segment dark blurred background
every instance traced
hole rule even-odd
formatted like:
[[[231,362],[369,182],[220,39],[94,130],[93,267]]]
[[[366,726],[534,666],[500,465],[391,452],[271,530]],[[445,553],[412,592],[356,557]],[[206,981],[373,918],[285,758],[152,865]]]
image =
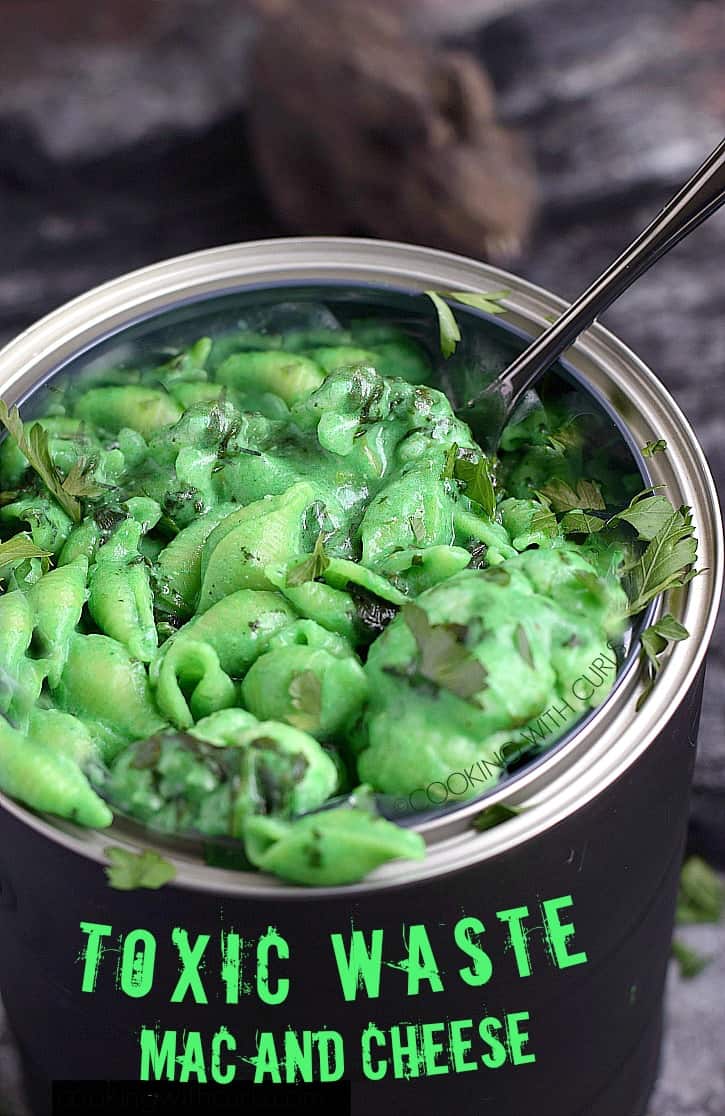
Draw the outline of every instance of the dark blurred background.
[[[498,262],[563,296],[572,298],[628,242],[723,135],[725,120],[725,0],[379,0],[79,0],[0,0],[0,343],[57,305],[106,279],[165,257],[232,241],[296,233],[358,234],[418,241]],[[721,486],[725,484],[725,265],[725,213],[699,230],[623,297],[604,319],[664,380],[694,426]],[[670,972],[668,1029],[662,1073],[650,1116],[724,1116],[725,1104],[725,928],[700,925],[683,933],[687,943],[713,958],[700,977],[687,982]],[[690,846],[725,867],[725,630],[721,624],[710,656],[690,831]],[[23,1114],[11,1042],[0,1019],[0,1114]]]

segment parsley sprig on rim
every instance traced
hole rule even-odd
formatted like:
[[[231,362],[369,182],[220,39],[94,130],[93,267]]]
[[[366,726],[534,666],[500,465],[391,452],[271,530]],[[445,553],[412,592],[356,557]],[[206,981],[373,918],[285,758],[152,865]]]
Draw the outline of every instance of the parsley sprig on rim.
[[[491,314],[504,314],[506,310],[501,301],[511,293],[507,290],[480,293],[464,291],[441,291],[425,290],[425,295],[430,298],[437,312],[441,353],[447,358],[451,356],[461,338],[460,329],[446,298]]]
[[[634,496],[627,507],[607,519],[596,519],[581,510],[568,510],[560,522],[564,530],[581,530],[590,536],[627,523],[636,533],[636,541],[645,545],[643,550],[630,545],[623,566],[623,584],[629,600],[627,616],[633,617],[639,614],[654,600],[669,590],[684,586],[698,574],[694,567],[697,557],[697,546],[690,508],[683,506],[676,509],[668,498],[651,487]],[[649,695],[662,665],[662,656],[671,644],[688,638],[690,632],[668,611],[655,623],[642,632],[640,658],[646,673],[645,687],[636,705],[639,709]]]
[[[631,554],[624,564],[624,586],[629,599],[628,616],[633,617],[642,612],[649,603],[669,590],[682,587],[696,576],[697,543],[690,509],[683,505],[678,509],[663,495],[650,488],[637,494],[626,508],[612,517],[606,524],[626,523],[636,531],[638,541],[647,544],[642,551]],[[668,611],[657,621],[642,632],[640,658],[645,674],[645,686],[637,704],[638,710],[649,696],[662,665],[662,657],[671,644],[688,638],[690,632]]]
[[[157,890],[176,877],[176,869],[171,863],[154,850],[144,849],[137,853],[117,846],[110,846],[104,849],[109,862],[105,869],[110,888],[124,891],[144,888]]]

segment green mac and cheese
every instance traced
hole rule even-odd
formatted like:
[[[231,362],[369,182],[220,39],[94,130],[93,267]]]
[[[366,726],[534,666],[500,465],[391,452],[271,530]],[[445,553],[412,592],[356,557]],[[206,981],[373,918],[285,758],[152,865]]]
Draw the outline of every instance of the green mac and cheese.
[[[423,838],[378,814],[375,794],[404,797],[498,753],[553,705],[564,709],[574,681],[622,635],[630,605],[625,587],[648,540],[643,504],[660,528],[674,511],[663,497],[645,493],[622,512],[632,491],[586,435],[585,422],[569,419],[565,407],[534,405],[505,430],[497,459],[486,457],[443,393],[425,384],[431,372],[423,350],[391,326],[367,322],[343,331],[289,332],[281,337],[239,332],[201,341],[155,365],[95,372],[49,395],[46,411],[33,426],[3,408],[8,435],[0,447],[0,712],[0,789],[29,806],[96,828],[110,825],[114,810],[163,833],[194,833],[237,841],[250,865],[304,885],[353,882],[389,858],[424,856]],[[610,688],[613,673],[548,736],[546,747]],[[453,796],[462,800],[481,791],[480,779]]]

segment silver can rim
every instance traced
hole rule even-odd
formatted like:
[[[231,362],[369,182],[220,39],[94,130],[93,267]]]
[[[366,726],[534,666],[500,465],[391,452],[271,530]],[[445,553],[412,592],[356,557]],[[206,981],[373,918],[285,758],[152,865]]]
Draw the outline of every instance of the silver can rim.
[[[597,323],[583,334],[566,354],[567,362],[609,400],[639,444],[664,436],[669,449],[650,461],[653,484],[665,484],[671,500],[693,507],[702,575],[668,597],[667,605],[690,631],[690,638],[674,646],[647,703],[636,713],[638,678],[634,670],[567,746],[513,786],[487,797],[486,806],[502,800],[525,809],[503,825],[479,834],[469,824],[482,807],[474,801],[457,809],[454,816],[432,819],[420,827],[429,845],[425,862],[396,861],[377,870],[360,883],[310,889],[285,884],[264,875],[208,867],[182,852],[163,850],[178,871],[172,886],[220,894],[294,900],[356,894],[420,882],[487,860],[533,839],[571,814],[619,778],[656,739],[698,676],[713,632],[723,584],[723,530],[715,483],[693,430],[670,394],[648,367],[612,333]],[[267,239],[213,248],[174,258],[134,271],[90,290],[36,322],[0,351],[0,390],[9,404],[27,393],[50,372],[109,335],[162,310],[252,286],[334,280],[411,289],[508,290],[506,322],[532,335],[541,331],[567,304],[555,295],[497,267],[439,250],[391,241],[330,237]],[[106,863],[105,848],[111,841],[132,851],[140,846],[114,831],[84,830],[67,821],[33,813],[0,793],[0,805],[40,835],[96,862]],[[154,846],[150,833],[143,846]]]

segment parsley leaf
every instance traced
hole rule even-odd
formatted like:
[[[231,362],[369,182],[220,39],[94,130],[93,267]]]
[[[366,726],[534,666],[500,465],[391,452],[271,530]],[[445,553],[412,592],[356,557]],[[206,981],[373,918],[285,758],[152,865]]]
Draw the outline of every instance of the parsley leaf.
[[[624,521],[630,524],[637,532],[639,538],[649,541],[666,525],[672,516],[674,509],[668,498],[662,495],[652,494],[652,489],[646,489],[633,497],[627,508],[613,516],[608,522]]]
[[[452,479],[454,476],[455,468],[459,447],[457,443],[453,443],[447,450],[442,477],[442,479]]]
[[[560,426],[546,435],[545,444],[561,454],[565,454],[570,450],[578,448],[582,444],[583,436],[581,430],[576,424],[581,415],[574,415]]]
[[[321,531],[317,539],[312,553],[295,566],[287,573],[286,586],[293,587],[301,585],[309,581],[313,581],[321,577],[329,565],[329,559],[325,553],[323,533]]]
[[[465,627],[452,623],[431,625],[426,613],[419,605],[409,602],[402,606],[401,613],[416,642],[419,657],[418,672],[425,679],[465,700],[470,700],[485,687],[487,673],[484,667],[463,644],[466,632]]]
[[[494,516],[496,508],[496,498],[488,461],[484,455],[474,460],[462,453],[457,443],[452,443],[447,452],[442,476],[444,480],[453,478],[462,481],[464,494],[470,499],[481,505],[484,511],[490,517]]]
[[[530,536],[541,535],[550,539],[556,538],[559,533],[559,526],[553,512],[547,507],[542,505],[533,512],[527,534]],[[575,515],[584,513],[568,513]]]
[[[43,550],[36,545],[27,533],[19,533],[7,541],[0,543],[0,567],[16,562],[35,557],[46,558],[51,556],[51,552]]]
[[[109,886],[117,890],[132,890],[140,888],[158,889],[177,876],[175,867],[158,853],[152,850],[143,850],[137,854],[119,847],[107,847],[104,851],[110,862],[106,869]]]
[[[291,680],[288,690],[292,705],[296,712],[287,716],[287,721],[300,730],[309,732],[319,727],[322,704],[320,679],[314,671],[306,670],[296,674]]]
[[[446,297],[461,303],[491,314],[501,314],[506,312],[506,308],[501,304],[503,299],[507,298],[512,291],[504,289],[492,292],[444,291],[440,293]]]
[[[15,440],[21,451],[53,497],[75,523],[80,523],[82,516],[82,509],[78,497],[83,496],[98,495],[102,490],[91,481],[88,475],[88,467],[82,460],[76,463],[64,480],[52,459],[49,448],[48,432],[38,423],[34,423],[27,434],[16,405],[9,411],[4,401],[0,400],[0,421]]]
[[[697,542],[694,538],[691,511],[684,506],[680,509],[672,511],[668,520],[653,537],[642,554],[628,572],[630,605],[626,615],[636,615],[653,599],[669,589],[682,586],[695,576],[695,571],[691,569],[697,557]]]
[[[442,297],[434,291],[428,290],[424,292],[434,304],[438,317],[440,346],[443,356],[447,358],[451,356],[461,338],[460,330],[452,311]]]
[[[687,629],[677,621],[671,613],[667,613],[658,621],[643,632],[641,638],[642,645],[649,660],[658,668],[657,656],[663,652],[670,641],[680,641],[690,637]]]
[[[605,510],[606,506],[599,486],[596,482],[583,479],[577,481],[576,488],[572,488],[568,483],[560,479],[555,478],[542,487],[540,491],[555,512],[566,512],[574,510]]]
[[[682,869],[676,911],[676,924],[682,925],[720,922],[725,908],[725,886],[712,868],[699,856],[691,856],[685,862]],[[689,979],[697,975],[708,963],[711,958],[704,957],[691,949],[680,940],[675,939],[672,944],[672,954],[678,962],[683,979]]]
[[[465,495],[470,499],[481,505],[486,515],[493,518],[496,508],[496,498],[487,458],[483,456],[476,461],[472,461],[464,457],[457,457],[454,466],[454,477],[463,482]]]
[[[658,453],[666,452],[667,446],[665,439],[657,439],[657,440],[647,442],[642,448],[642,453],[644,457],[651,457]]]
[[[661,668],[660,658],[671,641],[680,641],[690,637],[687,629],[677,621],[671,613],[667,613],[658,621],[643,631],[641,637],[640,661],[648,668],[648,680],[642,693],[637,701],[637,709],[641,708],[651,691],[658,673]]]
[[[572,510],[565,513],[559,523],[559,525],[564,534],[593,534],[602,530],[606,525],[605,520],[593,515],[589,515],[585,512],[580,510]]]
[[[716,923],[720,921],[725,910],[725,886],[716,873],[703,859],[697,856],[691,856],[685,861],[681,873],[676,912],[676,924],[683,925],[701,923]]]
[[[700,954],[678,939],[674,939],[671,946],[671,953],[678,963],[681,977],[686,980],[694,978],[708,965],[711,959]]]
[[[80,457],[72,466],[62,483],[62,490],[72,497],[81,498],[89,498],[100,496],[110,486],[97,484],[93,478],[94,464]]]
[[[511,292],[507,290],[488,292],[448,291],[437,292],[427,289],[424,294],[432,300],[438,314],[440,345],[443,355],[447,358],[451,356],[461,338],[460,329],[451,309],[445,300],[447,298],[491,314],[506,313],[506,308],[500,304]]]

